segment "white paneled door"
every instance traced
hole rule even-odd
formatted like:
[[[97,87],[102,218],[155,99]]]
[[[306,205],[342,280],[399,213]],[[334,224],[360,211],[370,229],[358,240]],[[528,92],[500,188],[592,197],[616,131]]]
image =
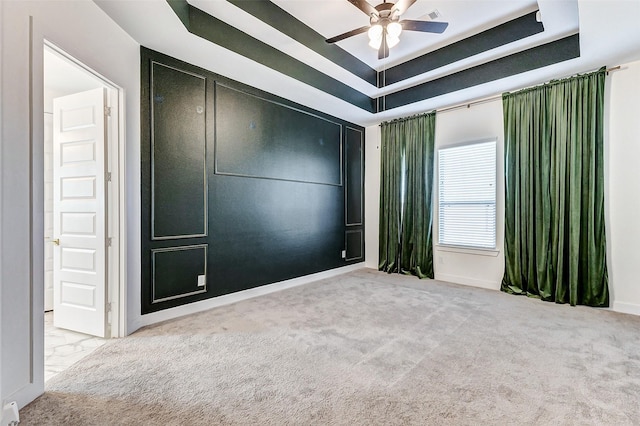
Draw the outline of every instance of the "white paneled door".
[[[53,126],[53,194],[54,198],[53,219],[53,268],[54,326],[105,338],[107,325],[106,292],[106,194],[105,145],[107,128],[106,105],[106,89],[101,88],[54,99]]]

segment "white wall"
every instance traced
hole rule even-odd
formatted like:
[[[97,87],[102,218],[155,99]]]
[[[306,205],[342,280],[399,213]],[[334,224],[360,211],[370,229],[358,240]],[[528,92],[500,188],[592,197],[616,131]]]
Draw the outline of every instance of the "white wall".
[[[609,281],[612,310],[640,315],[640,276],[638,265],[640,258],[640,221],[636,218],[640,208],[640,119],[640,62],[634,62],[609,75],[605,100],[605,116],[608,121],[605,137],[606,159],[605,177],[608,189],[605,194]],[[499,290],[504,268],[504,204],[503,119],[502,102],[499,100],[436,114],[436,148],[452,144],[494,137],[498,139],[498,193],[497,248],[495,253],[476,251],[450,251],[436,246],[434,250],[435,277],[446,281]],[[379,180],[380,162],[379,153],[380,133],[378,125],[367,129],[365,190],[366,200],[367,240],[366,267],[377,268],[378,244],[377,215],[379,195]],[[437,231],[437,210],[434,226]],[[437,207],[437,191],[435,191],[435,204]],[[437,242],[437,232],[433,240]]]
[[[365,266],[369,268],[378,268],[379,213],[380,185],[380,150],[381,132],[379,126],[373,126],[365,128],[365,206],[364,210],[365,218]]]
[[[2,212],[0,225],[2,236],[0,243],[0,253],[2,265],[11,265],[11,267],[3,267],[0,279],[0,302],[2,306],[2,315],[0,319],[1,333],[2,397],[10,400],[17,391],[30,383],[30,366],[28,358],[30,354],[30,336],[29,319],[31,312],[29,287],[30,279],[29,218],[30,209],[29,184],[29,168],[30,164],[28,130],[28,118],[23,115],[29,110],[28,73],[28,60],[15,67],[6,59],[16,53],[16,60],[28,58],[27,54],[13,52],[19,46],[28,49],[28,21],[21,19],[27,31],[20,31],[20,24],[13,20],[13,2],[2,2],[4,7],[2,25],[2,122],[2,151],[0,157],[0,195]],[[15,30],[21,36],[14,45],[12,34]]]
[[[0,250],[0,413],[1,413],[5,403],[3,388],[3,360],[4,356],[1,349],[3,345],[3,323],[2,292],[3,262],[3,257]],[[3,111],[4,107],[0,98],[0,179],[3,178],[4,172],[2,163],[4,148],[4,126]],[[0,93],[4,93],[4,84],[2,59],[4,55],[4,24],[0,32]],[[0,182],[0,241],[3,241],[3,195],[2,185]],[[0,23],[4,23],[4,3],[6,2],[0,1]],[[0,422],[3,421],[2,414],[0,414]]]
[[[504,201],[503,120],[502,101],[498,99],[489,102],[443,112],[436,115],[436,153],[439,148],[469,142],[491,139],[497,139],[497,187],[496,210],[497,215],[496,228],[496,250],[471,250],[447,248],[437,245],[438,235],[438,196],[437,185],[434,186],[434,260],[435,279],[499,290],[504,268]],[[437,183],[438,168],[436,164],[434,176]],[[435,158],[437,164],[437,153]]]
[[[637,216],[640,211],[640,61],[622,66],[622,70],[610,73],[610,101],[608,134],[608,190],[605,194],[605,201],[607,208],[607,227],[609,279],[613,300],[613,310],[640,315],[640,221]]]
[[[43,158],[43,39],[48,40],[123,89],[125,94],[127,201],[127,236],[128,292],[138,294],[137,301],[129,299],[128,312],[139,312],[140,272],[139,129],[140,106],[139,45],[90,0],[69,2],[31,1],[2,1],[2,102],[2,141],[0,161],[1,182],[0,187],[0,263],[13,266],[0,270],[1,315],[0,320],[1,373],[0,393],[5,400],[16,400],[21,407],[43,392],[43,247],[44,243]],[[30,215],[34,211],[32,226]]]

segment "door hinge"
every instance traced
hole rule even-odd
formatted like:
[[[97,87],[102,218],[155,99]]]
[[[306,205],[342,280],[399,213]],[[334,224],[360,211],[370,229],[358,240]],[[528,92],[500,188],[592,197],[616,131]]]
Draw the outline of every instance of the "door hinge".
[[[106,172],[106,180],[107,182],[111,182],[112,180],[112,173],[110,172]]]
[[[104,115],[108,117],[111,117],[111,107],[107,106],[105,106],[104,109]]]
[[[109,301],[106,305],[106,319],[105,336],[107,337],[111,337],[111,333],[112,315],[112,305]]]
[[[106,240],[106,245],[107,247],[111,247],[112,245],[112,238],[110,237],[109,236]]]

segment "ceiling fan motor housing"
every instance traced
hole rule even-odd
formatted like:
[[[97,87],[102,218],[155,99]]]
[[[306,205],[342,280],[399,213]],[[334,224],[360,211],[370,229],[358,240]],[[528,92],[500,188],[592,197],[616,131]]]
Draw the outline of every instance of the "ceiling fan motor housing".
[[[397,10],[393,10],[394,4],[392,3],[382,3],[374,7],[378,13],[376,14],[371,13],[370,21],[371,25],[378,24],[385,26],[390,22],[399,20],[399,14],[396,14]]]

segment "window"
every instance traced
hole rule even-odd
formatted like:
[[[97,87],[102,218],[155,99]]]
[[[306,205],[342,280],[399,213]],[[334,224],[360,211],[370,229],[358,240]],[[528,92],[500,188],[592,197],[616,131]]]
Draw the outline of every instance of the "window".
[[[439,149],[438,154],[439,180],[439,244],[491,249],[496,247],[496,140],[489,141]]]

